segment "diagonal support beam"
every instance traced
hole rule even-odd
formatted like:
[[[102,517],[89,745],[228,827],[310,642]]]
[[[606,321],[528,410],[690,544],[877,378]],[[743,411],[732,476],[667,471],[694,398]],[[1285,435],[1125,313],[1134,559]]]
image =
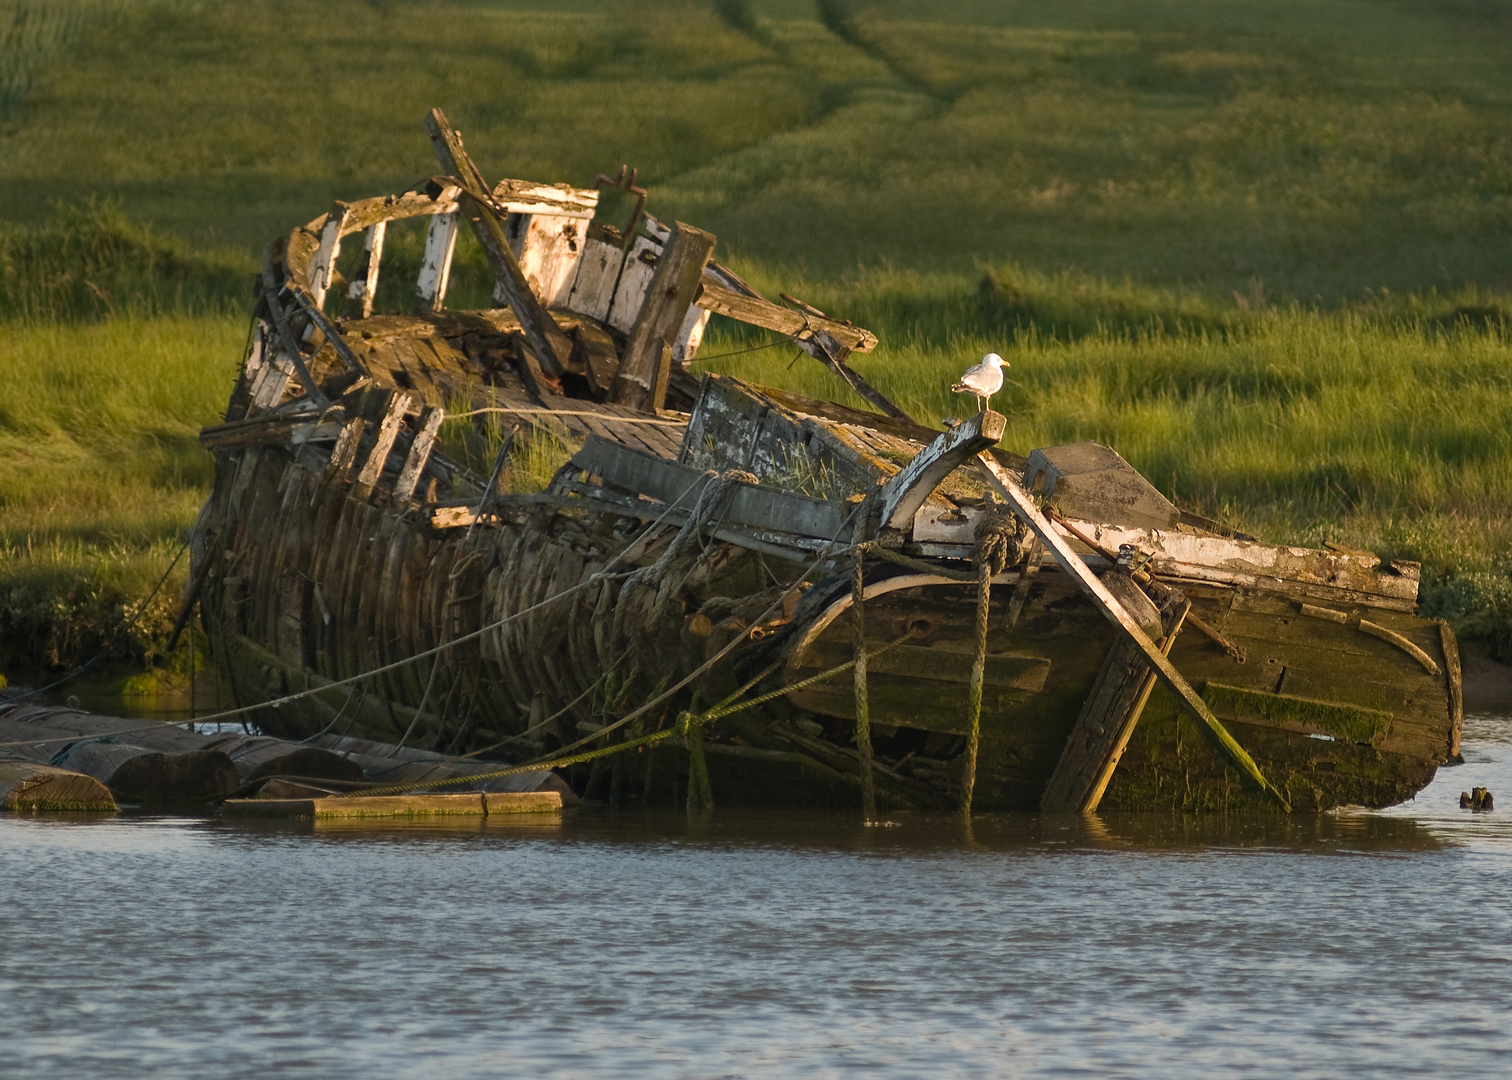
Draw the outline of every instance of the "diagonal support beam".
[[[1011,510],[1024,521],[1105,617],[1117,626],[1144,657],[1156,674],[1189,713],[1202,724],[1238,768],[1289,813],[1291,808],[1284,795],[1269,782],[1251,757],[1213,714],[1204,701],[1138,625],[1123,606],[1071,548],[1066,540],[1038,510],[1023,487],[987,453],[977,457],[978,466],[991,486],[1007,499]]]
[[[459,133],[452,129],[441,109],[432,109],[425,122],[440,164],[462,183],[464,209],[498,281],[501,291],[521,323],[527,347],[550,380],[560,378],[573,347],[572,339],[556,325],[531,289],[508,241],[493,205],[491,194],[480,173],[464,149]]]

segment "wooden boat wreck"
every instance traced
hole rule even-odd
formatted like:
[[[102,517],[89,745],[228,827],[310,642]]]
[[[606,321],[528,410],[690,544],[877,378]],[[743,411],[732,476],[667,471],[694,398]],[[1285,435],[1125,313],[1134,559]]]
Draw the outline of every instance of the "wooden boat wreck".
[[[794,300],[775,304],[712,258],[713,236],[637,212],[623,229],[595,220],[600,190],[510,181],[487,185],[438,111],[428,123],[445,174],[400,195],[342,204],[267,248],[247,354],[224,421],[202,432],[217,461],[215,488],[195,528],[192,585],[219,667],[242,703],[280,702],[256,714],[263,731],[292,738],[326,731],[508,761],[551,761],[583,747],[634,746],[563,773],[585,797],[663,806],[711,789],[722,803],[827,804],[1045,810],[1381,806],[1408,798],[1457,755],[1461,712],[1457,647],[1447,626],[1415,616],[1419,567],[1331,545],[1326,551],[1269,545],[1177,509],[1111,449],[1086,442],[1018,455],[1000,446],[1005,419],[987,411],[943,432],[914,422],[848,367],[848,354],[876,346],[872,333]],[[711,314],[787,337],[877,406],[873,413],[688,369]],[[506,417],[524,440],[554,432],[570,454],[543,492],[508,491],[508,470],[467,468],[442,451],[442,424]],[[387,227],[415,216],[427,221],[426,255],[408,314],[374,311]],[[461,312],[445,306],[452,246],[465,221],[498,277],[493,308]],[[698,727],[688,723],[738,692],[763,703]],[[636,741],[681,724],[686,730],[649,748]]]

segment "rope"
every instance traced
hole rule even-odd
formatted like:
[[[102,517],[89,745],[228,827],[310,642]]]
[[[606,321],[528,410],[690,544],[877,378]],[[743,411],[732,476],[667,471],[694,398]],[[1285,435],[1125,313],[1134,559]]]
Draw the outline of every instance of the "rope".
[[[584,752],[482,773],[395,785],[375,789],[355,790],[341,797],[396,795],[407,792],[484,781],[516,775],[559,769],[635,749],[653,746],[674,737],[688,737],[694,726],[702,726],[727,716],[742,712],[842,673],[856,663],[852,659],[816,675],[737,704],[725,704],[701,714],[681,713],[675,726],[639,738]],[[873,660],[910,639],[914,634],[910,632],[866,656]],[[601,737],[625,722],[623,718],[618,722],[595,733],[590,738]],[[777,665],[773,665],[745,687],[749,688],[771,673]]]
[[[858,546],[853,559],[852,592],[852,616],[854,667],[853,674],[857,748],[860,765],[861,787],[864,820],[870,822],[876,819],[876,801],[869,711],[864,616],[864,551]]]
[[[971,816],[980,739],[980,723],[989,617],[992,570],[988,558],[977,562],[978,584],[976,603],[975,650],[969,685],[967,706],[969,721],[959,814],[969,822]]]
[[[971,817],[980,743],[980,726],[989,622],[992,578],[1008,568],[1030,558],[1037,550],[1034,536],[1025,524],[1011,513],[999,511],[985,515],[976,525],[973,558],[977,580],[975,619],[975,647],[968,691],[968,729],[959,813],[968,823]]]
[[[585,580],[535,604],[438,646],[345,679],[331,681],[322,686],[310,688],[257,704],[230,709],[198,718],[196,723],[208,723],[269,708],[278,708],[285,704],[380,675],[478,638],[524,616],[551,605],[579,590],[619,577],[628,577],[632,572],[613,574],[607,572],[635,545],[631,544],[611,558],[602,569]],[[71,740],[59,738],[0,742],[0,748],[12,746],[36,746]],[[663,512],[649,528],[654,528],[665,520],[693,488],[691,483]],[[119,736],[159,729],[161,722],[155,721],[141,727],[112,734]],[[20,699],[19,695],[0,704],[0,708]]]

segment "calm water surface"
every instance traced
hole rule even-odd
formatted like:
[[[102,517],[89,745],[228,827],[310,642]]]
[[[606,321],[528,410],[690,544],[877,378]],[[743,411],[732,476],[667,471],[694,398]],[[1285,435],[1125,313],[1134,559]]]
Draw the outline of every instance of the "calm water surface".
[[[0,1075],[105,1077],[644,1076],[1261,1076],[1506,1075],[1512,1038],[1512,717],[1467,718],[1466,758],[1410,804],[1385,813],[1274,820],[1111,816],[1088,824],[1020,816],[980,819],[969,837],[948,820],[899,818],[894,828],[860,829],[853,815],[717,813],[711,821],[579,811],[554,824],[470,825],[465,828],[258,826],[184,817],[0,818]],[[1488,785],[1507,809],[1477,815],[1456,806],[1460,790]]]

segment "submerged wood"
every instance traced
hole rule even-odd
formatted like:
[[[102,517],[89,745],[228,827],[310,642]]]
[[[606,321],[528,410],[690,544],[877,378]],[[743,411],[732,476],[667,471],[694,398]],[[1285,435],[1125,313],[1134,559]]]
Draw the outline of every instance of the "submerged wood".
[[[114,811],[119,808],[109,789],[94,777],[31,761],[0,759],[0,810],[15,812],[40,811]]]
[[[775,305],[712,258],[709,234],[639,216],[626,237],[577,188],[509,180],[488,190],[441,116],[431,124],[450,176],[393,199],[350,202],[271,245],[250,349],[224,421],[203,436],[216,455],[216,480],[195,547],[202,613],[217,662],[243,704],[289,699],[255,717],[279,737],[409,742],[435,757],[390,767],[415,783],[462,752],[533,761],[627,741],[640,748],[561,772],[562,794],[672,806],[687,801],[693,738],[637,743],[760,676],[748,693],[773,699],[699,728],[703,762],[720,803],[861,805],[870,770],[878,806],[947,808],[961,800],[974,667],[982,702],[972,803],[981,810],[1068,807],[1223,809],[1389,804],[1412,795],[1456,752],[1458,667],[1450,632],[1416,615],[1417,567],[1360,553],[1266,545],[1174,507],[1111,449],[1087,443],[1017,455],[997,445],[1008,425],[989,412],[945,432],[919,426],[880,402],[873,413],[688,369],[711,313],[775,332],[837,364],[876,345],[875,334],[795,300]],[[441,214],[469,198],[509,309],[343,318],[285,311],[325,410],[275,346],[277,295],[308,295],[340,235],[403,215]],[[520,423],[518,455],[553,447],[561,466],[544,491],[520,492],[451,457],[461,429],[446,418],[460,406]],[[974,583],[989,539],[1014,553],[989,582],[1006,590],[978,635]],[[862,590],[866,617],[851,619],[853,546],[875,544]],[[1076,795],[1051,793],[1052,775],[1078,739]],[[1147,593],[1203,631],[1171,637]],[[1095,714],[1106,738],[1094,748],[1077,722]],[[384,767],[370,750],[350,751],[368,775]]]

